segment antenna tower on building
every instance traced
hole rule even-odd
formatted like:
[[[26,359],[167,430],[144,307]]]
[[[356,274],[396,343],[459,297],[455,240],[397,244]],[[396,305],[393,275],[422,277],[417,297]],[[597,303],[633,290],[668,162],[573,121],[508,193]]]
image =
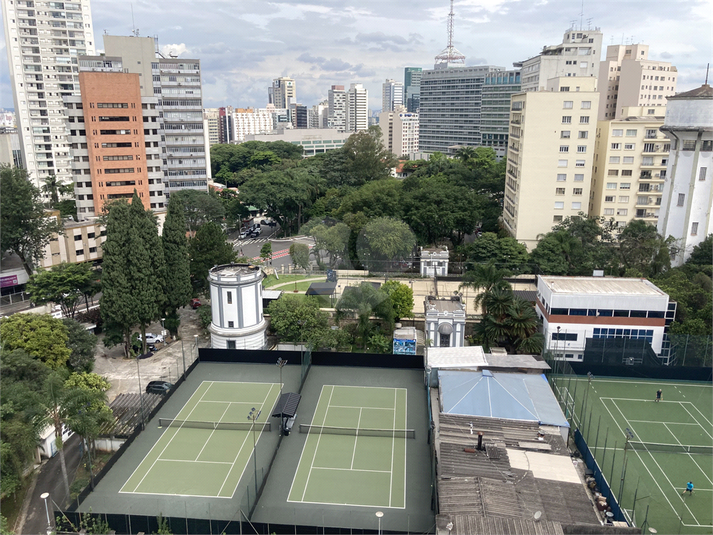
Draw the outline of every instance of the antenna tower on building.
[[[448,68],[450,64],[461,65],[465,65],[465,56],[456,49],[453,45],[454,21],[453,0],[450,0],[450,12],[448,16],[448,22],[447,26],[448,34],[448,45],[440,54],[435,57],[436,64],[436,68]]]

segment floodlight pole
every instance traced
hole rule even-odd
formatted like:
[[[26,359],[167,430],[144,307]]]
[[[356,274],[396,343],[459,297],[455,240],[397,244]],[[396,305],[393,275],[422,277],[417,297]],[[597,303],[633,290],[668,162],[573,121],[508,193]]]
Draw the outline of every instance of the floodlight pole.
[[[48,492],[44,492],[46,493],[41,494],[40,498],[44,500],[45,507],[46,511],[47,523],[46,534],[51,535],[53,532],[51,521],[50,519],[48,503],[47,501],[49,497],[50,496]]]
[[[140,374],[139,357],[137,354],[136,358],[137,368],[137,380],[139,389],[140,405],[141,423],[142,431],[144,428],[144,403],[143,399],[140,378]]]
[[[282,373],[282,368],[286,365],[288,361],[287,360],[280,357],[280,358],[277,359],[276,365],[278,366],[280,373],[280,395],[281,397],[283,392]]]
[[[256,498],[257,500],[258,488],[257,471],[256,448],[256,444],[255,423],[261,414],[261,410],[257,410],[253,407],[248,415],[248,419],[252,422],[251,428],[253,437],[253,450],[254,466],[255,486]]]
[[[182,357],[183,365],[183,372],[185,376],[186,370],[185,357],[184,346],[184,342],[182,337],[181,340]]]
[[[196,359],[194,360],[198,360],[198,346],[197,348],[198,340],[198,334],[195,334],[194,337],[194,342],[196,353]]]
[[[381,535],[381,519],[384,515],[385,514],[381,511],[378,511],[374,514],[377,516],[378,520],[378,535]]]

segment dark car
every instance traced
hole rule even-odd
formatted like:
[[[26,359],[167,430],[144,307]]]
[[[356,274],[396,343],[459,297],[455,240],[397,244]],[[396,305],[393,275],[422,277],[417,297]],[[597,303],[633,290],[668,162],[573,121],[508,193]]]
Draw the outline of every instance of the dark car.
[[[174,386],[172,383],[164,381],[151,381],[147,384],[146,389],[146,393],[160,394],[162,395],[167,393]]]

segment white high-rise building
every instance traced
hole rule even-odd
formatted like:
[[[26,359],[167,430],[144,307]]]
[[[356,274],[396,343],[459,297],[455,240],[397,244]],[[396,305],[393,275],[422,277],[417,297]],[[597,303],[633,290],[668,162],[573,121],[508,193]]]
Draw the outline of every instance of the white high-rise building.
[[[70,2],[58,2],[40,3],[30,0],[2,1],[2,10],[9,71],[13,92],[18,131],[23,153],[23,159],[30,178],[37,187],[42,186],[47,177],[54,174],[61,183],[68,184],[73,182],[71,166],[70,148],[67,139],[68,134],[64,116],[63,96],[79,95],[78,56],[95,53],[90,0],[74,0]]]
[[[403,83],[390,79],[386,79],[382,86],[382,113],[396,110],[397,106],[402,106],[404,103],[404,88]]]
[[[258,134],[263,134],[271,132],[274,127],[274,116],[277,110],[271,107],[266,108],[236,108],[233,110],[232,117],[233,130],[232,139],[240,143],[245,141],[247,135]],[[284,114],[287,110],[282,110]]]
[[[599,73],[602,44],[602,34],[599,28],[578,30],[570,27],[565,33],[561,44],[543,47],[542,51],[538,55],[523,61],[514,63],[514,67],[521,67],[521,83],[522,91],[544,91],[549,80],[558,77],[591,77],[596,78]]]
[[[394,112],[383,112],[379,114],[379,126],[382,131],[382,142],[385,148],[398,157],[418,152],[419,148],[419,117],[418,113],[409,113],[404,106],[398,106]]]
[[[308,123],[309,128],[327,128],[329,109],[329,104],[327,100],[325,100],[311,107],[308,111]]]
[[[281,77],[274,80],[272,85],[268,90],[268,104],[273,104],[276,108],[281,109],[289,108],[289,104],[296,103],[296,85],[294,79],[287,77]]]
[[[662,108],[666,106],[666,98],[675,94],[677,74],[677,69],[669,62],[648,60],[649,46],[640,44],[634,45],[611,45],[607,47],[606,59],[600,63],[598,86],[600,93],[599,120],[621,119],[624,107],[648,107],[647,115],[663,115]]]
[[[346,116],[347,100],[344,86],[340,85],[333,85],[328,93],[328,122],[327,127],[336,129],[341,132],[346,131]]]
[[[688,259],[694,247],[702,242],[708,234],[713,233],[713,154],[713,88],[706,84],[698,88],[668,98],[664,124],[661,129],[671,141],[671,149],[664,186],[662,200],[662,215],[658,221],[658,232],[665,237],[673,236],[678,242],[680,250],[674,261],[674,265],[681,265]]]
[[[355,132],[368,129],[368,91],[361,83],[352,83],[347,93],[346,127],[346,131]]]

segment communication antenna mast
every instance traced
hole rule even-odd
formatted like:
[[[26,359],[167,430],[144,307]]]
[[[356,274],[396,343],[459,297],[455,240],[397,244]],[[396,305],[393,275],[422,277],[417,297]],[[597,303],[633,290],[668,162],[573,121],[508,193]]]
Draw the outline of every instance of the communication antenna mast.
[[[135,24],[133,7],[133,3],[130,4],[131,9],[132,21],[132,35],[138,38],[139,34],[139,30],[136,28]]]
[[[456,49],[453,45],[454,21],[453,0],[450,0],[450,12],[448,16],[448,22],[447,26],[448,36],[448,45],[440,54],[435,57],[436,65],[436,69],[444,68],[448,68],[450,64],[465,65],[465,56]]]
[[[580,31],[584,30],[583,29],[583,24],[584,6],[584,0],[582,0],[581,4],[580,19]]]

